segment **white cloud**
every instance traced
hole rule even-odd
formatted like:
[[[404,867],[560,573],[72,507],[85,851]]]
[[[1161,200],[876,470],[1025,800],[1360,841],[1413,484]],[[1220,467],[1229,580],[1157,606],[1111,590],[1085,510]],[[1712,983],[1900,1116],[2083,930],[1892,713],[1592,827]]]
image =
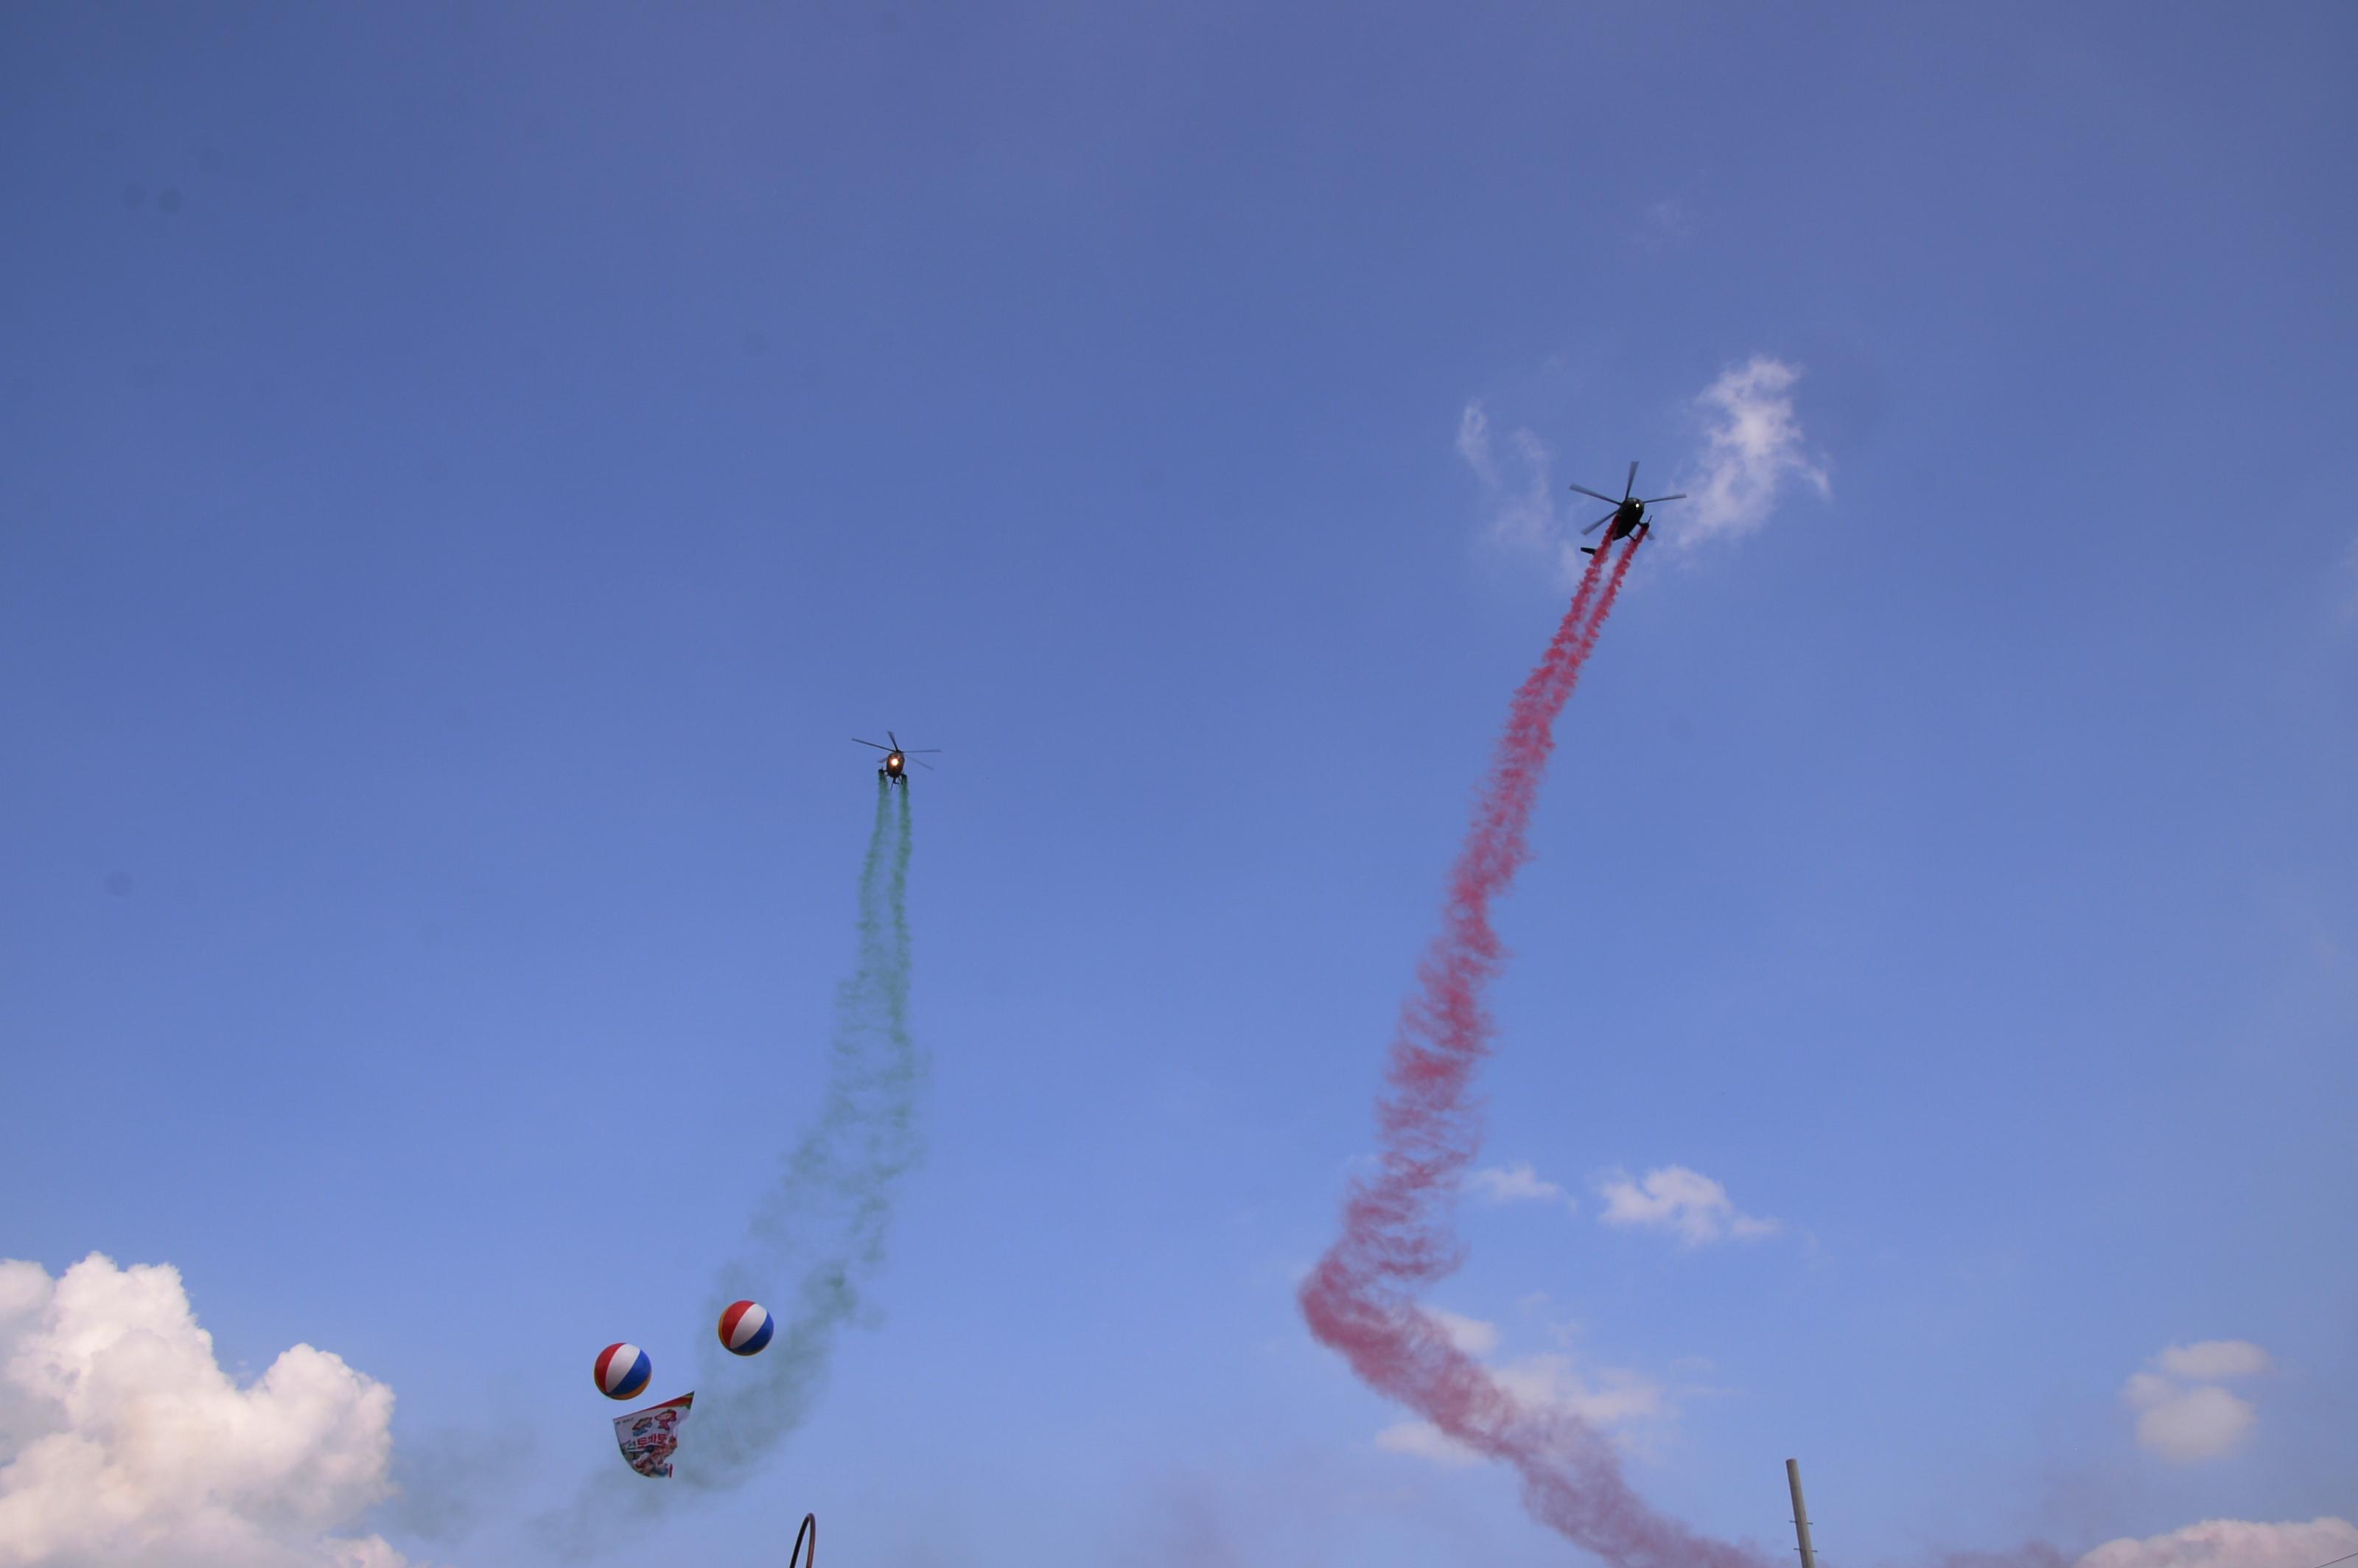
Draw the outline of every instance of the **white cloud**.
[[[1604,1367],[1585,1373],[1569,1354],[1543,1353],[1490,1366],[1490,1377],[1525,1412],[1573,1414],[1628,1449],[1639,1446],[1649,1430],[1676,1414],[1662,1385],[1632,1369]],[[1481,1463],[1480,1455],[1427,1422],[1404,1422],[1384,1429],[1375,1438],[1379,1447],[1455,1468]],[[1425,1307],[1422,1313],[1441,1326],[1456,1348],[1481,1358],[1496,1351],[1500,1339],[1496,1325]]]
[[[1665,1421],[1675,1413],[1663,1386],[1628,1368],[1600,1368],[1593,1379],[1584,1374],[1568,1355],[1543,1353],[1493,1366],[1490,1376],[1524,1411],[1539,1414],[1551,1411],[1576,1416],[1628,1450],[1641,1447],[1647,1424]],[[1410,1454],[1454,1468],[1482,1463],[1481,1455],[1429,1422],[1407,1421],[1379,1431],[1375,1442],[1387,1451]]]
[[[2167,1459],[2181,1463],[2218,1456],[2242,1443],[2257,1421],[2254,1403],[2219,1385],[2215,1379],[2254,1376],[2272,1370],[2272,1362],[2264,1349],[2249,1342],[2215,1340],[2167,1347],[2150,1364],[2160,1369],[2134,1372],[2122,1388],[2121,1400],[2136,1416],[2135,1430],[2138,1445]]]
[[[1462,413],[1455,448],[1487,493],[1491,510],[1490,526],[1494,536],[1517,546],[1544,547],[1556,555],[1562,570],[1575,577],[1583,562],[1575,546],[1567,542],[1556,511],[1557,495],[1552,476],[1552,454],[1545,443],[1529,428],[1517,427],[1505,436],[1514,471],[1510,476],[1494,443],[1487,411],[1478,400],[1467,403]]]
[[[1563,1204],[1576,1211],[1578,1203],[1563,1186],[1541,1178],[1530,1162],[1520,1162],[1507,1166],[1481,1168],[1471,1173],[1466,1179],[1467,1186],[1490,1202],[1502,1204],[1521,1201],[1540,1201]]]
[[[1637,235],[1638,242],[1642,248],[1658,252],[1676,247],[1693,237],[1697,227],[1694,214],[1689,205],[1673,196],[1656,200],[1645,209]]]
[[[1527,1408],[1567,1410],[1595,1427],[1612,1431],[1669,1414],[1669,1402],[1663,1386],[1628,1368],[1599,1368],[1593,1379],[1581,1373],[1569,1355],[1545,1352],[1503,1365],[1496,1369],[1497,1381]]]
[[[1688,1168],[1675,1165],[1652,1170],[1635,1182],[1620,1172],[1599,1182],[1598,1190],[1606,1206],[1600,1218],[1610,1226],[1667,1229],[1675,1232],[1685,1246],[1693,1247],[1729,1238],[1754,1239],[1776,1234],[1782,1228],[1779,1220],[1748,1216],[1736,1209],[1722,1184]]]
[[[178,1271],[166,1264],[123,1269],[96,1253],[53,1279],[36,1263],[0,1260],[0,1568],[88,1568],[136,1562],[146,1568],[403,1568],[405,1559],[382,1539],[334,1533],[390,1493],[392,1390],[330,1355],[302,1344],[282,1353],[260,1379],[242,1388],[216,1363],[211,1336],[197,1325]]]
[[[2338,1517],[2322,1517],[2309,1522],[2266,1523],[2236,1520],[2208,1520],[2143,1540],[2122,1538],[2099,1546],[2080,1559],[2075,1568],[2310,1568],[2358,1551],[2358,1526]]]
[[[2142,1373],[2124,1390],[2124,1398],[2138,1413],[2136,1429],[2138,1444],[2168,1459],[2183,1462],[2216,1456],[2238,1444],[2255,1423],[2257,1415],[2251,1402],[2215,1384],[2183,1389]]]
[[[1758,356],[1727,371],[1696,399],[1710,422],[1704,451],[1681,486],[1690,498],[1663,509],[1664,526],[1683,548],[1714,537],[1741,535],[1763,524],[1789,481],[1799,481],[1823,495],[1830,493],[1830,479],[1823,465],[1808,455],[1790,392],[1801,373],[1797,368],[1767,356]]]
[[[1462,411],[1456,449],[1485,486],[1496,486],[1499,481],[1491,450],[1487,413],[1482,404],[1477,400],[1468,403]]]
[[[1485,1357],[1496,1350],[1499,1338],[1498,1331],[1494,1324],[1431,1307],[1419,1308],[1423,1315],[1438,1326],[1456,1349],[1469,1356]]]
[[[2242,1340],[2211,1340],[2167,1347],[2155,1359],[2155,1364],[2167,1375],[2191,1381],[2257,1375],[2272,1370],[2273,1364],[2266,1352],[2256,1345]]]
[[[1447,1435],[1427,1422],[1403,1422],[1383,1429],[1376,1435],[1376,1444],[1385,1451],[1420,1457],[1446,1467],[1460,1468],[1482,1464],[1481,1454]]]

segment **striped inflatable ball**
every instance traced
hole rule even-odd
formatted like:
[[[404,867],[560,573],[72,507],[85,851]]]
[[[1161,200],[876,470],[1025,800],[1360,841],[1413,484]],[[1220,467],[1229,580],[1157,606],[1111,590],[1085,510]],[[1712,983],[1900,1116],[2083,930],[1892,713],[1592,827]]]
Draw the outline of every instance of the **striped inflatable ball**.
[[[774,1322],[763,1307],[751,1301],[739,1301],[728,1307],[721,1315],[718,1327],[719,1341],[731,1353],[741,1356],[752,1356],[770,1344],[774,1329]]]
[[[634,1399],[645,1390],[651,1379],[651,1360],[644,1351],[626,1342],[618,1342],[606,1347],[596,1358],[593,1376],[600,1390],[612,1400]]]

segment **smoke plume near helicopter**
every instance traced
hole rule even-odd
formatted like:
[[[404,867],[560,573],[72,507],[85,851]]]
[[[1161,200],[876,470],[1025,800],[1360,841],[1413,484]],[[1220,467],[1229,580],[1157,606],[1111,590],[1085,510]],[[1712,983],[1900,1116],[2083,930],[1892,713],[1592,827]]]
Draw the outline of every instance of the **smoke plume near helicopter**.
[[[1314,1335],[1347,1357],[1362,1381],[1407,1405],[1459,1444],[1518,1469],[1527,1509],[1541,1522],[1618,1568],[1768,1568],[1768,1559],[1747,1548],[1705,1539],[1654,1511],[1628,1487],[1608,1440],[1568,1411],[1524,1408],[1419,1304],[1424,1291],[1456,1270],[1463,1251],[1451,1222],[1456,1193],[1480,1146],[1481,1125],[1470,1088],[1495,1029],[1482,999],[1507,956],[1490,924],[1489,910],[1528,856],[1527,828],[1553,741],[1552,726],[1574,691],[1641,541],[1592,557],[1547,653],[1520,687],[1450,881],[1442,927],[1422,963],[1418,989],[1406,1000],[1385,1073],[1389,1090],[1379,1105],[1378,1173],[1355,1183],[1346,1204],[1343,1232],[1303,1283],[1299,1301]]]
[[[618,1471],[592,1477],[579,1507],[543,1519],[544,1533],[571,1555],[588,1555],[613,1543],[604,1526],[617,1514],[650,1517],[692,1494],[730,1490],[746,1482],[806,1420],[822,1389],[839,1332],[868,1309],[867,1290],[882,1261],[900,1181],[920,1155],[917,1112],[927,1064],[908,1026],[911,946],[905,898],[914,842],[910,793],[880,778],[875,816],[860,878],[855,968],[838,988],[827,1082],[812,1122],[782,1157],[777,1177],[755,1206],[743,1245],[718,1273],[700,1314],[700,1357],[696,1428],[684,1440],[674,1481],[653,1486]],[[775,1338],[758,1357],[730,1356],[709,1328],[728,1303],[748,1298],[766,1302],[777,1318]]]
[[[838,989],[825,1100],[752,1217],[746,1246],[717,1280],[705,1316],[710,1321],[730,1301],[754,1296],[778,1304],[779,1330],[768,1350],[747,1361],[732,1356],[709,1334],[700,1336],[702,1385],[712,1403],[690,1465],[678,1472],[688,1489],[732,1489],[803,1422],[823,1383],[837,1336],[865,1306],[864,1289],[882,1263],[899,1182],[921,1152],[915,1117],[926,1065],[908,1026],[911,946],[905,898],[914,839],[910,793],[880,781],[876,816],[859,887],[857,963]]]

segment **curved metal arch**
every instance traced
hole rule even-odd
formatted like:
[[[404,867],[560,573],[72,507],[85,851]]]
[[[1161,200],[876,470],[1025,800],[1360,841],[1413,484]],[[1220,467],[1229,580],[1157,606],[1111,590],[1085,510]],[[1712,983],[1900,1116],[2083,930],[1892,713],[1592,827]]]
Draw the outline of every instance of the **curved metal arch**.
[[[815,1513],[806,1512],[796,1533],[787,1568],[814,1568],[815,1563],[817,1528]],[[809,1556],[804,1554],[806,1538],[809,1544]]]

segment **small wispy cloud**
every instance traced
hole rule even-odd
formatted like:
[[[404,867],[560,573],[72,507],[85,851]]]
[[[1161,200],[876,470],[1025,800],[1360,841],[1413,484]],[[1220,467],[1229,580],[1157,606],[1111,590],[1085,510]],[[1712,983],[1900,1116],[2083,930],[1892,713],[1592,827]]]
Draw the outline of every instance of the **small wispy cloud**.
[[[1421,1308],[1426,1318],[1439,1327],[1455,1348],[1469,1356],[1485,1357],[1494,1352],[1499,1342],[1499,1332],[1496,1324],[1433,1307]]]
[[[1650,1433],[1675,1418],[1676,1410],[1668,1390],[1660,1382],[1628,1368],[1586,1368],[1566,1352],[1545,1352],[1490,1365],[1495,1383],[1523,1410],[1537,1414],[1558,1412],[1575,1416],[1627,1449],[1642,1449]],[[1426,1422],[1403,1422],[1380,1431],[1374,1441],[1386,1451],[1413,1455],[1451,1468],[1481,1464],[1482,1456]],[[1426,1307],[1422,1310],[1463,1353],[1480,1358],[1493,1355],[1501,1340],[1496,1325]]]
[[[1667,197],[1650,203],[1643,211],[1635,237],[1640,248],[1659,253],[1682,244],[1693,237],[1696,229],[1696,220],[1691,206],[1675,197]]]
[[[1474,1170],[1465,1180],[1468,1190],[1494,1204],[1530,1202],[1560,1203],[1576,1213],[1577,1201],[1563,1185],[1542,1179],[1530,1162],[1519,1162],[1514,1164]]]
[[[1529,428],[1517,427],[1503,436],[1504,456],[1498,449],[1484,404],[1476,399],[1463,408],[1455,448],[1487,493],[1491,510],[1490,527],[1494,536],[1518,546],[1548,547],[1563,554],[1552,473],[1552,451]]]
[[[2265,1350],[2251,1342],[2213,1340],[2168,1347],[2151,1359],[2148,1369],[2132,1374],[2120,1391],[2123,1403],[2136,1414],[2135,1434],[2139,1446],[2168,1460],[2183,1463],[2218,1456],[2241,1444],[2257,1422],[2254,1402],[2220,1385],[2223,1379],[2254,1377],[2270,1371],[2274,1365]]]
[[[1498,484],[1498,475],[1492,451],[1487,411],[1479,400],[1469,402],[1462,411],[1455,449],[1483,484],[1495,487]]]
[[[1634,1180],[1618,1171],[1599,1181],[1596,1188],[1606,1206],[1600,1218],[1609,1226],[1667,1230],[1678,1236],[1683,1246],[1693,1248],[1727,1239],[1756,1239],[1778,1234],[1783,1227],[1779,1220],[1749,1216],[1737,1209],[1721,1183],[1691,1169],[1675,1165],[1653,1170]]]
[[[1800,482],[1823,496],[1831,493],[1831,480],[1822,462],[1809,454],[1791,394],[1802,373],[1795,366],[1766,355],[1724,372],[1695,401],[1707,421],[1704,449],[1682,485],[1690,499],[1664,511],[1666,528],[1683,548],[1714,538],[1740,536],[1763,525],[1789,484]]]
[[[1377,1446],[1388,1452],[1412,1455],[1449,1468],[1468,1468],[1482,1463],[1481,1455],[1446,1434],[1432,1423],[1421,1422],[1402,1422],[1380,1430],[1375,1439]]]

